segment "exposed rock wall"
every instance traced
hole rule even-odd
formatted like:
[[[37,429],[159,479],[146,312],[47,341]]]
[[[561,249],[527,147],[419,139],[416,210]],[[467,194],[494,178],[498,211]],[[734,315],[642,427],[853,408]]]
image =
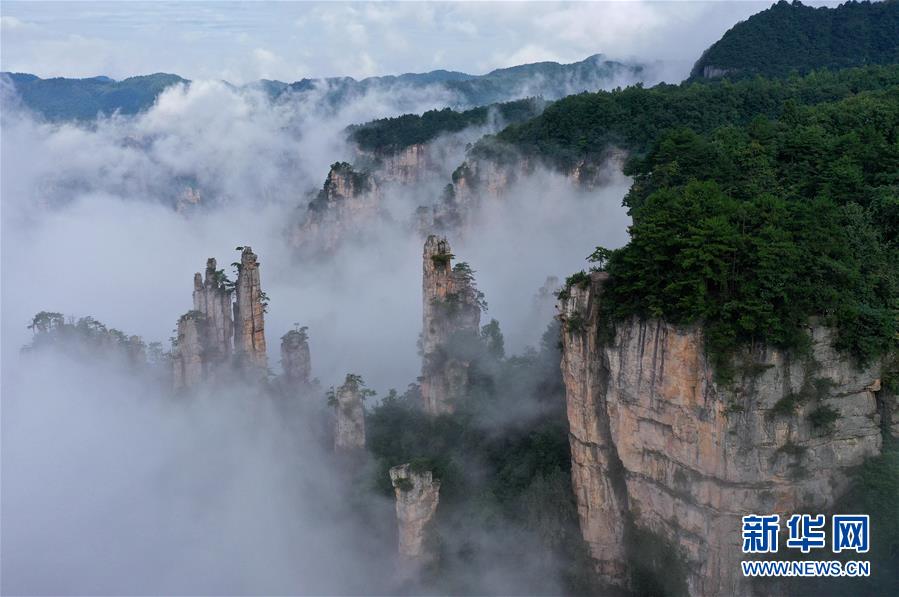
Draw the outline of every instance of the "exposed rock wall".
[[[194,275],[193,309],[205,316],[207,324],[204,342],[206,360],[223,362],[230,359],[232,350],[233,325],[232,314],[232,292],[225,284],[224,275],[218,272],[215,258],[208,258],[204,280],[198,272]]]
[[[682,328],[654,320],[619,323],[613,340],[600,342],[599,305],[605,274],[593,274],[588,288],[573,287],[560,306],[563,325],[563,376],[567,392],[573,482],[582,532],[603,577],[614,585],[627,586],[627,535],[632,528],[646,529],[672,543],[684,561],[687,588],[692,595],[746,594],[750,590],[741,574],[740,516],[751,513],[787,514],[825,511],[845,487],[847,470],[881,450],[880,418],[874,393],[878,374],[877,369],[859,370],[831,347],[831,333],[823,327],[812,327],[812,359],[795,361],[781,351],[757,347],[731,386],[719,386],[704,352],[701,329]],[[815,429],[807,415],[825,405],[839,414],[832,429]]]
[[[371,225],[373,219],[381,217],[381,191],[373,176],[369,173],[355,170],[349,163],[340,162],[332,165],[323,187],[313,201],[311,201],[302,220],[291,234],[291,243],[301,250],[312,253],[325,253],[334,251],[344,240],[366,232],[366,227]]]
[[[347,452],[363,450],[365,446],[365,428],[363,398],[363,390],[353,376],[347,376],[346,382],[335,390],[336,408],[335,439],[335,450],[339,452]]]
[[[423,359],[421,386],[425,409],[430,414],[453,412],[456,401],[465,394],[468,384],[468,370],[470,363],[465,356],[464,343],[479,332],[481,310],[478,293],[473,284],[470,272],[458,266],[453,267],[451,249],[446,239],[431,235],[426,240],[423,253],[423,322],[421,340]]]
[[[282,336],[280,350],[283,375],[286,387],[296,389],[305,387],[309,384],[311,377],[311,359],[306,328],[298,330],[293,330]]]
[[[234,304],[234,350],[240,364],[245,370],[267,371],[267,359],[264,326],[264,297],[261,289],[259,267],[256,254],[253,253],[251,247],[243,247],[236,286],[236,300]]]
[[[368,152],[357,150],[357,154],[364,161],[368,161],[377,166],[377,177],[379,181],[403,184],[413,184],[421,182],[437,175],[438,163],[429,144],[413,144],[398,151]]]
[[[205,316],[198,311],[190,311],[180,318],[177,325],[177,341],[172,355],[173,375],[172,382],[174,391],[181,391],[193,388],[205,381],[207,372],[207,366],[205,360],[204,339],[206,335],[207,320]]]
[[[413,471],[409,463],[390,468],[389,473],[395,492],[399,543],[398,548],[400,556],[408,560],[421,562],[430,556],[427,550],[427,535],[428,525],[435,515],[439,500],[440,481],[433,478],[432,471]]]

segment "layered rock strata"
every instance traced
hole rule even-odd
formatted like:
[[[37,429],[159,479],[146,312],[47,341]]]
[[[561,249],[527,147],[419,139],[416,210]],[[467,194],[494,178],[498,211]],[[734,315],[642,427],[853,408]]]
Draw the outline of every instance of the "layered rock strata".
[[[704,351],[702,331],[697,327],[679,327],[657,320],[632,320],[617,324],[613,339],[601,341],[600,303],[605,274],[596,273],[585,287],[573,286],[560,306],[563,342],[562,370],[567,396],[573,482],[582,532],[602,577],[612,585],[628,586],[628,564],[636,533],[642,532],[672,545],[683,565],[685,586],[691,595],[745,595],[751,591],[740,572],[742,515],[757,513],[789,514],[826,511],[846,486],[847,471],[881,450],[881,422],[874,388],[878,387],[878,368],[859,369],[832,348],[829,329],[811,326],[811,358],[797,360],[786,353],[762,346],[745,355],[733,384],[719,385]],[[831,426],[815,427],[811,413],[827,408],[836,415]]]
[[[236,285],[236,299],[233,307],[234,317],[234,350],[240,366],[246,370],[255,370],[264,374],[268,368],[264,327],[265,297],[261,289],[258,258],[252,251],[251,247],[242,247],[241,258]]]
[[[199,272],[194,275],[193,310],[203,314],[207,321],[206,334],[204,341],[205,358],[210,361],[227,361],[231,356],[233,331],[232,308],[232,291],[227,285],[224,273],[217,269],[217,264],[215,258],[208,258],[204,279]]]

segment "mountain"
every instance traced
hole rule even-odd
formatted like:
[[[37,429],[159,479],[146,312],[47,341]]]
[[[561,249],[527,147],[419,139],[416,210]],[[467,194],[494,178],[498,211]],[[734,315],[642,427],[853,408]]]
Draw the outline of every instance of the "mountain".
[[[395,152],[412,145],[425,143],[445,133],[457,132],[472,126],[485,126],[490,118],[495,118],[506,124],[525,121],[536,116],[544,109],[547,102],[539,98],[529,98],[510,102],[486,105],[463,111],[455,111],[449,108],[427,111],[420,115],[408,114],[396,117],[377,119],[361,125],[354,125],[348,128],[349,138],[362,150],[378,152]]]
[[[878,89],[899,84],[899,66],[890,65],[818,73],[795,79],[752,79],[733,82],[683,83],[679,85],[660,85],[651,88],[633,87],[617,90],[574,95],[554,102],[540,115],[523,123],[511,125],[493,137],[485,137],[474,146],[472,157],[490,157],[511,147],[518,153],[540,158],[564,170],[600,155],[611,145],[639,153],[645,152],[662,133],[672,128],[687,127],[703,133],[729,124],[745,124],[757,116],[778,117],[789,100],[805,104],[833,101],[864,90]]]
[[[484,75],[475,75],[445,70],[389,76],[371,77],[359,80],[348,77],[305,79],[292,83],[270,80],[261,80],[246,86],[260,88],[273,99],[289,95],[323,94],[316,101],[326,107],[334,108],[373,92],[393,97],[395,101],[401,101],[400,91],[420,91],[409,108],[420,105],[420,97],[430,93],[435,107],[449,106],[463,110],[483,105],[538,96],[553,99],[584,91],[590,91],[643,81],[650,75],[643,65],[606,60],[602,55],[593,55],[582,61],[570,64],[544,62],[494,70]],[[117,81],[106,77],[79,79],[58,78],[44,79],[25,73],[2,73],[21,98],[24,105],[50,120],[93,119],[99,113],[110,114],[118,110],[121,114],[134,114],[149,108],[166,86],[191,82],[177,75],[160,73]]]
[[[366,78],[358,81],[349,77],[321,79],[305,79],[289,85],[289,89],[302,92],[318,89],[324,84],[328,87],[328,97],[331,102],[338,103],[373,92],[390,93],[398,89],[430,89],[447,95],[449,106],[462,109],[534,96],[553,99],[584,91],[591,91],[644,80],[650,74],[644,65],[606,60],[600,53],[577,63],[566,64],[543,62],[498,69],[483,75],[470,75],[458,72],[438,71],[422,74],[409,74]]]
[[[117,111],[123,114],[135,114],[149,107],[164,89],[175,84],[187,81],[177,75],[161,73],[133,77],[120,81],[101,76],[82,79],[57,78],[43,79],[30,74],[12,73],[2,73],[7,77],[25,105],[50,120],[82,120],[95,118],[98,113],[110,114]]]
[[[899,62],[899,2],[892,0],[881,2],[848,2],[835,8],[814,8],[797,1],[791,3],[781,0],[769,8],[734,26],[722,38],[703,53],[691,72],[691,78],[740,77],[757,75],[772,76],[784,76],[793,72],[803,73],[822,68],[838,68]]]

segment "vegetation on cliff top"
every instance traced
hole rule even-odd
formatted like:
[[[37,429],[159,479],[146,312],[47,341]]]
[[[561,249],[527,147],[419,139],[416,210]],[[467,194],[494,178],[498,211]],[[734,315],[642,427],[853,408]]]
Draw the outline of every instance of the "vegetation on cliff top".
[[[781,0],[769,8],[736,25],[706,51],[694,66],[691,76],[695,78],[724,75],[730,78],[760,74],[766,76],[782,76],[795,72],[803,73],[822,68],[838,68],[899,62],[899,2],[847,2],[835,8],[814,8],[795,1]]]
[[[610,275],[603,304],[614,319],[634,315],[663,318],[674,323],[704,323],[708,351],[722,366],[740,343],[762,341],[789,348],[802,346],[810,316],[818,316],[838,330],[837,345],[864,362],[896,346],[899,290],[899,86],[893,84],[880,91],[863,91],[840,101],[807,106],[785,101],[778,121],[761,116],[744,125],[723,126],[711,132],[699,132],[683,127],[666,132],[643,159],[633,162],[629,170],[635,181],[625,201],[633,218],[630,244],[609,254],[605,268]]]
[[[547,103],[540,98],[528,98],[521,100],[484,106],[464,111],[456,111],[449,108],[424,112],[422,115],[408,114],[396,117],[378,119],[364,124],[348,127],[349,139],[358,145],[361,149],[381,153],[394,153],[413,145],[425,143],[443,134],[458,132],[469,127],[486,125],[493,117],[501,123],[509,124],[525,121],[539,114]]]
[[[508,156],[534,156],[562,170],[568,170],[581,161],[601,158],[611,145],[641,154],[651,148],[661,135],[672,128],[685,127],[700,133],[707,133],[725,125],[745,125],[756,117],[779,118],[790,100],[798,104],[809,105],[839,100],[867,90],[877,90],[899,85],[899,65],[876,66],[833,72],[824,71],[782,80],[757,78],[735,82],[725,81],[671,85],[662,84],[649,89],[641,86],[569,96],[548,106],[541,115],[523,123],[509,126],[496,135],[483,138],[471,150],[472,157],[502,160]]]
[[[176,75],[161,73],[133,77],[118,81],[105,77],[96,77],[81,79],[56,78],[42,79],[32,75],[16,73],[4,73],[21,98],[23,103],[49,120],[64,120],[68,119],[87,120],[96,118],[99,112],[110,115],[116,112],[126,115],[135,114],[149,108],[167,87],[187,81]]]

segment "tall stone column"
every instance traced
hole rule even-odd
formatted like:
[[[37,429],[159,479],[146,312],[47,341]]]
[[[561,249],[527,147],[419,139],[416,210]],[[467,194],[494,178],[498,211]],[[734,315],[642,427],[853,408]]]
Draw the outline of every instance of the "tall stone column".
[[[359,377],[351,374],[346,377],[345,383],[335,390],[334,395],[336,402],[335,450],[339,452],[346,452],[364,450],[365,446],[365,428],[363,398],[365,390],[361,387]]]
[[[398,524],[399,554],[404,560],[420,563],[432,556],[427,550],[428,526],[435,514],[439,501],[440,480],[434,479],[432,471],[414,471],[412,465],[408,463],[390,468],[389,473],[395,492],[395,505]]]
[[[423,253],[423,316],[421,342],[423,359],[421,387],[425,410],[432,415],[453,412],[456,403],[467,391],[469,362],[459,349],[459,344],[476,337],[479,331],[481,310],[481,296],[474,285],[471,270],[463,264],[452,265],[453,255],[446,239],[431,235],[426,240]]]
[[[261,289],[258,259],[252,251],[251,246],[243,247],[236,286],[236,301],[234,305],[234,349],[241,367],[266,372],[268,368],[264,327],[264,296]]]
[[[201,313],[206,317],[207,325],[205,342],[207,360],[212,361],[226,362],[231,357],[232,351],[233,324],[232,317],[232,290],[226,286],[224,274],[218,271],[215,258],[208,258],[204,280],[198,272],[194,277],[194,285],[193,298],[194,310]]]
[[[177,325],[177,337],[172,356],[173,389],[177,392],[188,390],[201,384],[206,378],[207,369],[204,357],[203,340],[207,323],[204,315],[198,311],[190,311],[180,318]]]
[[[285,388],[294,389],[303,388],[309,384],[311,376],[311,360],[306,327],[296,330],[291,330],[281,338],[281,345],[280,350]]]

